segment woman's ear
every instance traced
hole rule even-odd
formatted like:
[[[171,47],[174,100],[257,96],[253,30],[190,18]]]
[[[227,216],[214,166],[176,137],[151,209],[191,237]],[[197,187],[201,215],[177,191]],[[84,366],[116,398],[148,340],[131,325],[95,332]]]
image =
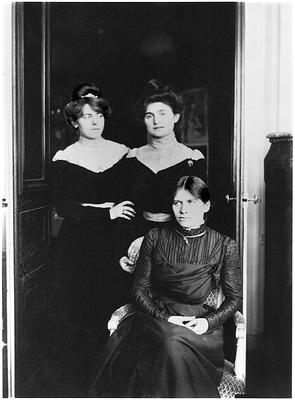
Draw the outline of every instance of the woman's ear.
[[[77,129],[78,127],[78,123],[73,121],[71,122],[73,127],[75,128],[73,129]]]
[[[180,118],[180,114],[178,113],[179,114],[174,114],[174,123],[177,123],[178,122]]]
[[[209,200],[205,203],[204,204],[205,207],[204,212],[206,213],[210,210],[211,204],[210,200]]]

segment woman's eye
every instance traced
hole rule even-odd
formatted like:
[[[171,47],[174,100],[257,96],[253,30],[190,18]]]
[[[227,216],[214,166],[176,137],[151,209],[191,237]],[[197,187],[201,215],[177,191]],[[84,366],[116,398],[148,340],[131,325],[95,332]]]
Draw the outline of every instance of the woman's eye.
[[[174,207],[175,206],[179,206],[180,203],[178,201],[174,201],[176,202],[173,202]]]

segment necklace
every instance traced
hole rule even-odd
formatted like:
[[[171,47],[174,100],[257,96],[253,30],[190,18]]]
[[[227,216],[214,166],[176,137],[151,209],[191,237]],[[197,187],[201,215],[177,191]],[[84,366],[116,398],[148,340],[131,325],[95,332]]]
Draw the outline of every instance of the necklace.
[[[200,227],[196,228],[188,229],[178,226],[175,230],[179,235],[181,235],[185,242],[188,244],[188,239],[190,238],[194,238],[202,236],[205,234],[206,227],[204,222]]]

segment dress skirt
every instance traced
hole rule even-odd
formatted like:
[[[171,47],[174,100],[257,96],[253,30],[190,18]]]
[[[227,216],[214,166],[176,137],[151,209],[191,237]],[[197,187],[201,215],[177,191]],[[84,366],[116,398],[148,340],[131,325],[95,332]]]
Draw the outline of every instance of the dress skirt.
[[[186,328],[171,323],[163,319],[157,319],[148,314],[138,311],[124,320],[110,338],[98,361],[98,366],[90,392],[90,397],[152,397],[156,398],[163,397],[219,397],[217,387],[221,380],[224,360],[223,349],[223,328],[219,327],[203,335],[198,335]]]

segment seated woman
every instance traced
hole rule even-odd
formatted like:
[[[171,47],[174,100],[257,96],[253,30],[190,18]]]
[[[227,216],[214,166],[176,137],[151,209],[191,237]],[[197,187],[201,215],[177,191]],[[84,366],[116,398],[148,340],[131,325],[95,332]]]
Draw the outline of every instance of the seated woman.
[[[204,214],[210,209],[209,189],[199,177],[185,176],[178,181],[174,195],[172,207],[175,220],[151,230],[146,234],[141,248],[136,270],[133,291],[136,308],[136,312],[121,322],[117,329],[110,338],[99,359],[99,367],[89,395],[96,397],[219,397],[217,387],[221,380],[224,362],[223,347],[223,323],[236,312],[242,302],[242,290],[240,276],[240,264],[236,243],[230,238],[208,228],[204,222]],[[225,299],[217,309],[212,306],[212,299],[221,285]]]

